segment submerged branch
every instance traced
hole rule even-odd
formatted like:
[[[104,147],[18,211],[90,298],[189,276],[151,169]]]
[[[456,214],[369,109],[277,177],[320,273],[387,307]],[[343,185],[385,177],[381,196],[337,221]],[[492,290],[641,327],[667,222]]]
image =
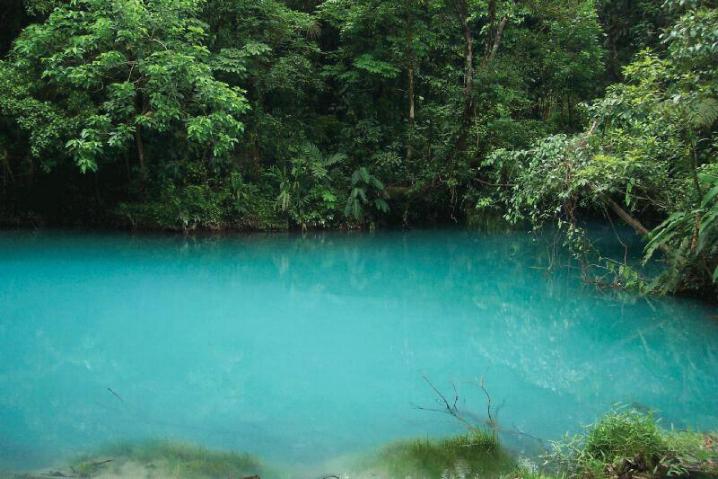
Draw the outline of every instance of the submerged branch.
[[[445,407],[442,409],[434,409],[417,406],[418,409],[427,411],[445,413],[453,417],[470,429],[476,429],[476,425],[467,420],[459,410],[457,405],[459,398],[457,390],[453,383],[452,386],[455,394],[453,404],[451,404],[447,398],[438,389],[426,376],[422,376],[424,380],[433,390]]]
[[[498,422],[497,416],[498,412],[505,402],[503,402],[498,406],[494,405],[493,400],[486,387],[483,376],[479,381],[479,385],[483,393],[487,399],[487,412],[488,418],[482,421],[479,416],[467,412],[463,412],[458,408],[459,396],[456,386],[452,382],[452,388],[454,392],[454,397],[452,402],[425,376],[421,376],[424,380],[432,389],[443,406],[442,408],[429,408],[418,406],[414,406],[419,410],[442,413],[450,416],[456,419],[470,430],[478,430],[487,425],[491,430],[494,438],[498,439],[499,433],[509,434],[511,435],[525,437],[540,443],[544,447],[544,441],[540,438],[525,432],[515,426],[507,429],[501,428]],[[467,418],[472,416],[477,419],[473,421]]]

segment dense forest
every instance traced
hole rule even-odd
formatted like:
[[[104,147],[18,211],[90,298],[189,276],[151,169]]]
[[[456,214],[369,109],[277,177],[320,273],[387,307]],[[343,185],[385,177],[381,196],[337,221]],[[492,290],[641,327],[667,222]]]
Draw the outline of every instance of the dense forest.
[[[587,266],[586,274],[605,284],[661,292],[715,295],[718,270],[718,3],[714,0],[262,0],[4,0],[0,38],[0,219],[3,225],[80,225],[187,231],[206,230],[345,229],[495,221],[538,228],[547,225],[562,233],[562,242]],[[625,223],[645,240],[645,260],[665,262],[664,273],[649,281],[625,261],[603,258],[582,228],[586,220]]]

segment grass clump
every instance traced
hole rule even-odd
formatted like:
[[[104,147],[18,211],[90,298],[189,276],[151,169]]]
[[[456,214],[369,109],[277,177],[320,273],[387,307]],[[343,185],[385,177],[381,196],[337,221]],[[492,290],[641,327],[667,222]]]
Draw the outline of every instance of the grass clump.
[[[422,439],[398,442],[388,446],[379,453],[378,460],[379,468],[385,471],[391,478],[455,478],[466,477],[499,478],[516,469],[516,462],[500,445],[494,435],[477,430],[465,435],[439,440]]]
[[[589,463],[608,464],[614,467],[617,474],[621,475],[629,470],[652,471],[666,462],[670,455],[669,447],[652,415],[646,415],[633,410],[610,413],[590,429],[586,437],[584,449],[582,453],[585,461]]]
[[[561,474],[571,478],[619,478],[624,479],[639,478],[687,477],[698,472],[710,472],[714,469],[713,461],[716,457],[716,451],[710,445],[711,441],[705,442],[710,437],[700,433],[680,432],[668,432],[661,428],[653,415],[640,412],[632,409],[626,410],[619,409],[607,414],[596,423],[587,427],[584,433],[569,437],[562,442],[554,444],[554,448],[549,460],[555,464]]]
[[[100,455],[85,457],[75,462],[71,467],[74,474],[80,477],[91,478],[110,473],[120,477],[142,473],[143,477],[152,478],[187,478],[208,479],[262,475],[263,467],[259,460],[250,455],[230,452],[214,451],[189,444],[164,441],[149,441],[140,443],[127,443],[111,446],[102,450]]]

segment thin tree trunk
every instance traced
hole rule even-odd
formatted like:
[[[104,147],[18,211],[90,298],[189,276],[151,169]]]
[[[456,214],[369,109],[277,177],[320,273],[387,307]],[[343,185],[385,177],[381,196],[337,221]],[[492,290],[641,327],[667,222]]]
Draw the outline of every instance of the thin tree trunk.
[[[691,145],[691,155],[692,179],[694,186],[696,194],[697,200],[697,204],[699,207],[703,199],[703,192],[700,184],[700,180],[698,174],[698,168],[699,164],[696,141],[692,137],[690,141]]]
[[[3,178],[3,183],[5,186],[9,183],[13,183],[15,178],[14,179],[14,174],[11,165],[10,157],[9,153],[5,152],[5,156],[3,158],[2,162],[4,171]]]
[[[142,136],[140,131],[140,127],[136,127],[135,134],[134,133],[137,150],[140,169],[144,176],[145,170],[145,151]]]
[[[487,39],[485,43],[484,50],[484,57],[488,57],[492,46],[492,40],[495,34],[496,8],[497,10],[496,0],[489,0],[488,7],[488,20],[489,30],[487,35]]]
[[[414,80],[414,68],[412,63],[408,70],[408,81],[409,111],[409,127],[413,128],[415,120],[415,103]]]
[[[415,120],[415,80],[416,58],[416,53],[414,49],[414,29],[413,18],[411,8],[413,3],[410,1],[404,3],[406,10],[406,55],[408,59],[407,75],[408,89],[408,123],[406,143],[406,161],[411,162],[413,155],[413,148],[412,144]]]
[[[468,23],[468,14],[464,14],[467,15],[462,18],[462,25],[465,44],[465,62],[464,85],[464,96],[467,103],[472,102],[473,95],[474,75],[473,59],[474,49],[474,41],[472,32]]]
[[[484,68],[492,62],[496,55],[501,44],[502,36],[508,21],[508,17],[503,17],[500,22],[496,30],[493,43],[488,55],[484,59],[482,63],[482,68]]]
[[[137,151],[138,158],[140,169],[140,187],[142,191],[144,191],[145,185],[146,176],[145,157],[145,151],[144,144],[140,129],[141,127],[138,125],[135,129],[134,135]]]
[[[470,128],[472,113],[474,109],[474,98],[473,94],[475,73],[473,64],[474,60],[474,38],[468,21],[469,19],[468,6],[466,0],[457,0],[456,5],[457,12],[462,28],[465,46],[464,55],[464,87],[463,91],[464,103],[459,132],[456,140],[452,157],[458,152],[464,151],[467,136]]]
[[[137,154],[140,170],[140,190],[145,191],[146,172],[145,153],[145,148],[141,130],[142,126],[136,123],[134,133],[135,145],[137,150]],[[148,108],[145,98],[140,89],[135,97],[135,111],[137,116],[144,115]]]
[[[125,149],[124,156],[125,167],[126,171],[128,185],[131,181],[131,169],[129,159],[129,155],[127,151]]]
[[[474,56],[474,38],[468,21],[469,17],[468,6],[466,0],[457,0],[456,5],[457,13],[461,22],[465,44],[465,50],[464,59],[465,63],[464,82],[464,105],[459,132],[455,143],[453,156],[457,153],[465,150],[467,137],[470,129],[475,107],[474,88],[475,81]],[[487,68],[494,59],[499,49],[504,31],[508,21],[508,17],[504,16],[496,27],[492,29],[485,48],[485,55],[481,62],[481,69]],[[492,27],[495,22],[496,10],[496,0],[491,0],[489,7],[489,20]]]
[[[408,92],[409,102],[408,123],[407,148],[406,159],[408,163],[412,160],[413,154],[412,142],[415,118],[415,111],[414,72],[413,59],[411,64],[408,69]]]

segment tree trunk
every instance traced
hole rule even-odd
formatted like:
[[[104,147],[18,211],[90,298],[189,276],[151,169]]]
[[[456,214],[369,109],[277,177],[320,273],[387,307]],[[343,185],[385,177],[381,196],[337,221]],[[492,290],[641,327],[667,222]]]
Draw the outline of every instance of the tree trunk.
[[[508,21],[508,17],[503,17],[500,22],[495,32],[493,44],[487,56],[486,55],[482,64],[482,68],[486,67],[492,62],[496,55],[500,46],[504,30]]]
[[[408,123],[407,152],[406,157],[407,163],[411,161],[413,156],[412,141],[415,118],[415,103],[414,80],[414,71],[413,60],[408,69],[408,92],[409,102]]]
[[[142,126],[136,123],[134,131],[135,147],[136,145],[138,161],[140,169],[140,190],[144,192],[145,188],[146,173],[145,154],[145,148],[141,130]],[[141,91],[138,91],[135,97],[135,112],[137,117],[144,115],[148,109],[145,98]]]
[[[610,198],[606,198],[607,203],[611,208],[624,222],[630,226],[640,235],[645,237],[649,235],[650,231],[637,219],[632,216],[620,206],[620,205]]]
[[[407,76],[408,86],[408,124],[406,144],[406,161],[411,162],[413,155],[413,149],[412,144],[415,119],[415,93],[414,76],[416,65],[416,54],[414,50],[414,35],[412,14],[410,10],[411,6],[411,2],[407,2],[406,7],[406,29],[407,33],[406,42],[406,53],[408,60]]]
[[[135,134],[134,133],[137,150],[140,169],[144,176],[145,170],[145,153],[143,139],[140,131],[140,127],[136,127]]]
[[[474,38],[468,21],[469,17],[468,5],[466,0],[456,0],[457,14],[461,23],[465,44],[464,60],[465,64],[464,81],[464,105],[459,132],[455,143],[453,155],[464,150],[474,114],[475,99],[474,94],[475,72],[474,65]],[[504,16],[496,27],[494,27],[496,14],[496,0],[491,0],[489,4],[489,20],[491,27],[490,33],[486,44],[484,57],[481,62],[481,69],[487,68],[496,56],[501,43],[503,33],[508,22],[508,17]]]
[[[6,151],[2,158],[3,170],[4,170],[3,177],[3,185],[6,186],[10,183],[14,183],[14,174],[11,165],[10,154]]]
[[[136,126],[134,135],[137,151],[138,158],[140,169],[140,188],[143,192],[145,188],[146,175],[145,158],[145,151],[144,144],[140,129],[140,125]]]
[[[463,90],[464,104],[461,119],[460,127],[454,147],[454,151],[452,157],[458,152],[462,152],[465,148],[467,135],[470,128],[472,115],[474,108],[474,98],[473,94],[474,84],[474,38],[468,21],[469,17],[468,6],[466,0],[456,0],[456,6],[457,14],[462,27],[465,46],[464,53],[464,86]]]

